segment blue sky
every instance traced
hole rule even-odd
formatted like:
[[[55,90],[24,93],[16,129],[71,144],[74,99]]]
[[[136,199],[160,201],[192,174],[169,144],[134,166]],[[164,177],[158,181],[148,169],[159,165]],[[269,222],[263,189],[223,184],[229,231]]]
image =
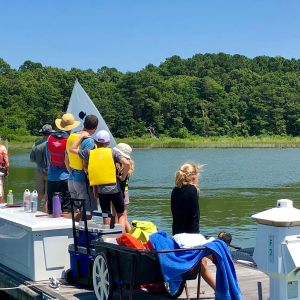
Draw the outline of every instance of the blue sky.
[[[29,60],[48,66],[63,68],[68,70],[73,67],[96,70],[103,66],[114,67],[123,72],[140,70],[150,63],[158,65],[171,55],[178,55],[183,58],[188,58],[197,53],[216,53],[241,54],[251,58],[259,55],[278,56],[300,59],[300,0],[265,0],[241,0],[237,1],[211,0],[85,0],[0,0],[0,57],[14,68],[18,68],[24,61]]]

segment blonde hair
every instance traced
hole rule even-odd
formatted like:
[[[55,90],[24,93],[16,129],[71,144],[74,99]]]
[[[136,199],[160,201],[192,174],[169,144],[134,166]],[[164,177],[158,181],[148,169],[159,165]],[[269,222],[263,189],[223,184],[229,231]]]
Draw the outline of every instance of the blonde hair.
[[[134,171],[135,165],[134,161],[130,159],[129,161],[130,165],[130,170],[129,168],[128,175],[129,177],[132,176]],[[117,171],[121,174],[122,174],[123,168],[123,166],[119,163],[116,164]]]
[[[194,182],[195,176],[199,174],[200,176],[200,171],[203,166],[204,165],[197,165],[194,163],[185,163],[176,171],[175,176],[175,183],[176,187],[181,187],[184,185],[190,184],[194,184]]]

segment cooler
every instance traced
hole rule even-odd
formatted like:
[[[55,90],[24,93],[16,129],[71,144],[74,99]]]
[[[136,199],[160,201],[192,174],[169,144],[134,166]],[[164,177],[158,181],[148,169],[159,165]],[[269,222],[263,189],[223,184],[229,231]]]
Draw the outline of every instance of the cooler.
[[[70,219],[62,218],[54,218],[47,216],[40,212],[34,213],[24,212],[23,208],[1,208],[0,213],[0,263],[34,281],[47,280],[51,277],[61,278],[63,273],[70,265],[68,253],[68,246],[73,242],[72,229],[72,223]]]

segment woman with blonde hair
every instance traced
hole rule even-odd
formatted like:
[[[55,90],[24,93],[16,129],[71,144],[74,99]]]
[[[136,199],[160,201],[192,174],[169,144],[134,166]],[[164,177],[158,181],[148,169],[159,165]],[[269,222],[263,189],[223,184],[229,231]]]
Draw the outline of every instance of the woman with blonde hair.
[[[200,218],[199,201],[199,191],[198,182],[199,184],[200,171],[203,165],[197,165],[194,163],[184,163],[175,174],[175,186],[171,194],[171,209],[173,218],[172,231],[172,235],[183,233],[199,233]],[[201,262],[201,275],[206,282],[215,290],[216,286],[215,280],[212,275],[207,266],[207,259],[203,258]]]
[[[4,195],[4,177],[8,176],[9,163],[8,152],[6,147],[2,144],[2,140],[0,136],[0,203],[3,203]]]
[[[193,163],[185,163],[176,171],[175,176],[175,186],[171,194],[171,209],[173,217],[172,231],[173,235],[180,233],[199,233],[199,221],[200,217],[198,197],[198,190],[199,192],[198,183],[200,174],[200,170],[202,166],[198,166]]]

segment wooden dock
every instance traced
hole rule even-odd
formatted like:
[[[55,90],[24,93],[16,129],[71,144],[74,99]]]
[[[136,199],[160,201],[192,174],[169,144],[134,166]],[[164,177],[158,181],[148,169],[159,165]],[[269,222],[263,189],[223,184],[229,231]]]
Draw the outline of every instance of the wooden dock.
[[[23,300],[40,299],[83,300],[97,300],[92,290],[81,289],[63,282],[58,289],[54,289],[49,286],[49,281],[32,282],[26,280],[21,276],[13,271],[8,269],[4,266],[0,266],[0,289],[5,287],[4,291],[11,296],[11,299],[18,299]],[[253,268],[239,264],[235,264],[236,271],[239,283],[243,296],[243,300],[253,300],[260,299],[258,295],[258,282],[261,282],[262,288],[262,299],[267,299],[269,286],[269,278],[263,273]],[[133,300],[162,300],[171,299],[166,295],[154,295],[142,290],[134,290]],[[200,299],[214,299],[214,291],[201,279]],[[196,299],[197,284],[197,280],[187,282],[190,300]],[[113,300],[119,300],[120,298],[118,291],[115,291]],[[209,265],[211,271],[215,274],[215,265]],[[185,290],[179,298],[180,299],[186,299]],[[6,300],[0,293],[0,299]],[[128,299],[128,295],[125,295],[124,299]]]

